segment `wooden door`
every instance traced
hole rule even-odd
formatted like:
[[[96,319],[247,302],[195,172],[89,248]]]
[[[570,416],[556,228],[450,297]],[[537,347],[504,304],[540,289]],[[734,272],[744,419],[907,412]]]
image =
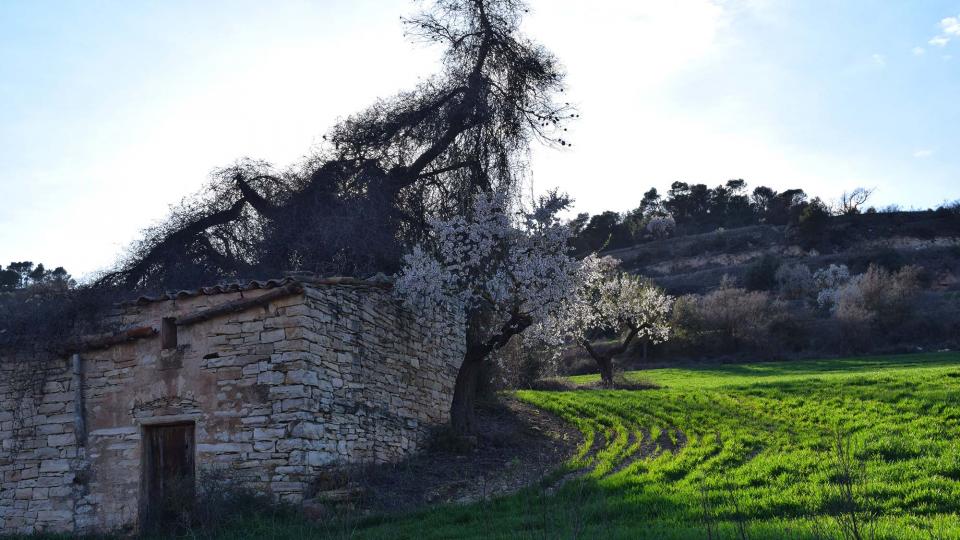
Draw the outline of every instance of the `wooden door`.
[[[167,527],[175,523],[184,524],[189,521],[189,516],[195,494],[194,435],[194,424],[184,424],[148,426],[144,429],[143,449],[143,476],[142,491],[144,515],[144,524],[148,527]]]

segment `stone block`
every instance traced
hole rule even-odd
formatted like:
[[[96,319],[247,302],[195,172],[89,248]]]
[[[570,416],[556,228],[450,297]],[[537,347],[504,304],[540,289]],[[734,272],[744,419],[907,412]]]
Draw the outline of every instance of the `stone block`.
[[[259,337],[259,343],[273,343],[281,341],[285,339],[285,333],[284,329],[274,329],[260,332]]]
[[[305,386],[301,384],[295,384],[293,385],[288,385],[274,386],[270,388],[270,399],[276,399],[295,398],[308,396],[309,392]]]
[[[67,522],[72,519],[72,513],[68,510],[44,510],[37,513],[37,521],[51,523],[62,523]]]
[[[45,424],[37,427],[37,434],[42,435],[61,434],[64,430],[64,424]]]
[[[40,474],[54,472],[66,472],[70,470],[70,464],[68,460],[62,459],[57,460],[46,460],[41,462],[39,470]]]
[[[256,321],[244,322],[241,326],[241,332],[246,333],[252,333],[256,332],[258,333],[264,330],[264,325],[263,321],[258,320]]]
[[[261,440],[253,443],[253,448],[255,452],[267,452],[269,453],[274,451],[276,445],[275,441],[271,440]]]
[[[211,444],[197,444],[197,452],[212,453],[237,453],[248,452],[252,450],[252,445],[240,443],[215,443]]]
[[[286,375],[282,372],[278,371],[263,371],[258,374],[257,379],[257,384],[278,385],[282,385],[286,379]]]
[[[317,386],[319,379],[317,372],[313,370],[292,370],[286,374],[286,380],[287,384],[292,384],[296,385],[300,384],[304,385]]]
[[[337,457],[329,452],[321,451],[310,451],[306,453],[306,463],[311,466],[320,467],[332,464]]]
[[[254,439],[259,440],[270,440],[274,441],[283,438],[285,435],[285,429],[281,428],[254,428]]]
[[[66,434],[51,435],[47,437],[47,442],[50,446],[54,446],[58,447],[63,446],[73,445],[76,443],[76,439],[74,433],[64,433]]]
[[[277,441],[276,446],[277,452],[288,452],[294,450],[302,450],[307,446],[305,441],[303,439],[295,438],[285,438]]]

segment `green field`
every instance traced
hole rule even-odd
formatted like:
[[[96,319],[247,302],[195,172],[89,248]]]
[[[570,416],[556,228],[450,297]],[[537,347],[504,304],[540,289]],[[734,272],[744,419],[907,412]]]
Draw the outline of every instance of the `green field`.
[[[401,516],[373,518],[323,533],[305,526],[287,529],[265,521],[260,532],[268,536],[296,536],[313,533],[363,538],[843,538],[836,515],[854,516],[864,538],[960,538],[960,354],[944,353],[880,358],[747,364],[697,369],[662,369],[629,373],[627,377],[653,381],[662,387],[654,390],[583,390],[563,392],[520,391],[517,397],[573,422],[584,435],[585,442],[569,467],[585,473],[551,490],[531,489],[513,496],[465,506],[448,506]],[[848,463],[854,474],[844,476],[841,462]],[[581,383],[591,380],[590,376],[573,378]],[[850,485],[850,495],[843,495],[843,485]]]

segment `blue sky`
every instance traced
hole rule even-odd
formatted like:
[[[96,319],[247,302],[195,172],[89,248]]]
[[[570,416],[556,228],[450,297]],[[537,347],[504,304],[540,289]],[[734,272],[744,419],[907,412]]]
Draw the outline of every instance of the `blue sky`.
[[[572,130],[573,149],[535,151],[532,157],[534,189],[558,186],[575,197],[578,211],[629,210],[650,186],[665,189],[674,179],[715,185],[733,177],[781,189],[800,187],[828,199],[856,186],[876,187],[875,204],[930,207],[960,195],[960,0],[793,0],[593,0],[533,0],[526,30],[559,55],[569,74],[569,95],[583,116]],[[210,170],[246,155],[286,166],[303,157],[335,120],[430,75],[438,52],[405,43],[398,18],[415,6],[402,0],[304,1],[4,1],[0,11],[0,262],[28,259],[66,267],[78,276],[108,266],[140,229],[163,217],[169,205],[202,186]]]

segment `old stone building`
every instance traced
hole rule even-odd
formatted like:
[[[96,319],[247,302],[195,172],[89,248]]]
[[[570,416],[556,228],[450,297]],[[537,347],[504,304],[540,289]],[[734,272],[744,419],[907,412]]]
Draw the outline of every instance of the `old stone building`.
[[[278,499],[295,503],[309,497],[311,480],[322,468],[350,462],[391,461],[416,450],[432,426],[446,421],[456,374],[464,352],[463,320],[453,313],[412,314],[397,303],[385,284],[346,279],[289,278],[262,282],[254,281],[148,298],[120,308],[115,316],[118,332],[85,338],[60,360],[39,362],[24,356],[0,358],[0,533],[47,531],[83,532],[137,527],[179,483],[193,489],[207,471],[217,471]]]

